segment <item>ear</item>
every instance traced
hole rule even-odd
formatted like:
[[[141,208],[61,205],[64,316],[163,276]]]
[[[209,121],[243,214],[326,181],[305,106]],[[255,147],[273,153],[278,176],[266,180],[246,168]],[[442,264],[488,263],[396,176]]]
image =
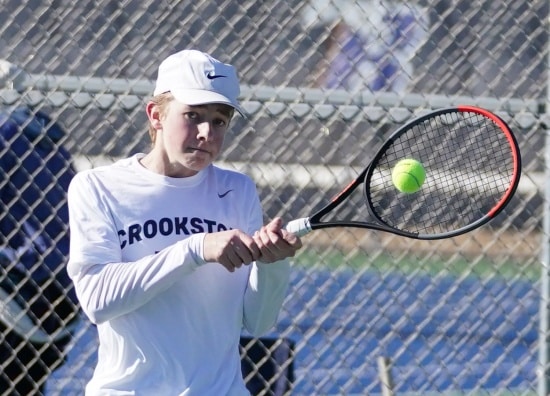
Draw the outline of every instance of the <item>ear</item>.
[[[162,129],[161,116],[162,115],[159,106],[155,103],[151,101],[149,101],[146,105],[146,112],[150,123],[153,128],[157,130]]]

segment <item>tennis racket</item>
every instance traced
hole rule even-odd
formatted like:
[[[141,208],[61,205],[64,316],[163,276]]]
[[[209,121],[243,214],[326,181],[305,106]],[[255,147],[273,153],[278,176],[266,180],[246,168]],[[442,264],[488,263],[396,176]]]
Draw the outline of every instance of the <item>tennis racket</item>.
[[[497,216],[511,200],[519,183],[521,171],[521,155],[516,139],[509,127],[500,117],[484,109],[472,106],[456,106],[437,110],[419,117],[400,127],[383,145],[366,168],[325,206],[310,216],[290,221],[285,228],[289,231],[301,236],[317,229],[333,227],[357,227],[383,231],[414,239],[429,240],[449,238],[474,230]],[[393,185],[391,173],[396,163],[404,159],[414,159],[422,163],[426,172],[425,180],[419,191],[408,194],[402,193]],[[342,206],[361,185],[365,210],[360,213],[351,208],[354,213],[351,220],[337,218],[338,214],[344,211]]]

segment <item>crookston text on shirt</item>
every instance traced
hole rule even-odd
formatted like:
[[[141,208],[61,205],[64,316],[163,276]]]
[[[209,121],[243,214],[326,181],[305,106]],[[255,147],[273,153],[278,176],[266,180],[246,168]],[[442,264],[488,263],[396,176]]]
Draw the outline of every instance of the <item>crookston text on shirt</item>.
[[[154,238],[159,235],[166,236],[174,234],[179,235],[188,235],[205,232],[216,232],[230,229],[231,228],[214,220],[195,217],[177,217],[171,218],[165,217],[160,219],[153,219],[147,220],[141,224],[131,224],[125,229],[119,230],[118,233],[122,249],[128,245],[140,242],[144,239],[149,239]]]

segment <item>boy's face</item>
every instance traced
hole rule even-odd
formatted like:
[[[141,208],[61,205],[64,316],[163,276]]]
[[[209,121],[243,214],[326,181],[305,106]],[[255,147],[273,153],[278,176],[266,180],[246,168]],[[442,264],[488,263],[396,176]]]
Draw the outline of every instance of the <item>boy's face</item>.
[[[192,176],[212,163],[220,154],[223,144],[225,135],[230,123],[233,113],[232,107],[222,104],[210,104],[194,106],[186,105],[172,99],[168,105],[166,111],[159,119],[161,129],[157,131],[157,136],[153,151],[163,165],[165,175],[173,177],[185,177]]]

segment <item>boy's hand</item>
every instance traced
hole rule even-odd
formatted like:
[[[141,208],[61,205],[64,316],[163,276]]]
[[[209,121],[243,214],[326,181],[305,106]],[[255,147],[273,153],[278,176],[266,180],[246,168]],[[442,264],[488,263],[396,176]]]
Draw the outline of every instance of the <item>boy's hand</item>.
[[[233,272],[236,268],[240,268],[243,264],[247,265],[260,258],[260,250],[252,237],[239,230],[224,231],[206,234],[204,241],[203,252],[204,259],[208,262],[218,262],[224,266],[228,271]]]
[[[264,226],[254,234],[253,238],[259,249],[261,255],[258,259],[264,263],[272,263],[289,257],[293,257],[297,251],[302,247],[301,239],[295,235],[287,231],[283,227],[283,223],[281,218],[274,218],[271,222]]]

